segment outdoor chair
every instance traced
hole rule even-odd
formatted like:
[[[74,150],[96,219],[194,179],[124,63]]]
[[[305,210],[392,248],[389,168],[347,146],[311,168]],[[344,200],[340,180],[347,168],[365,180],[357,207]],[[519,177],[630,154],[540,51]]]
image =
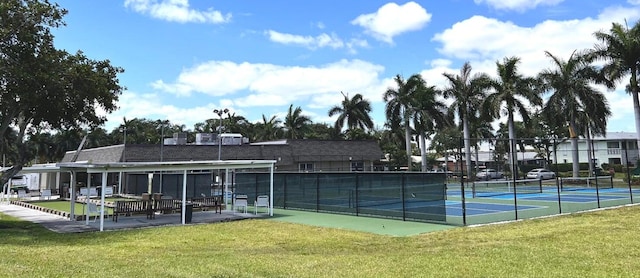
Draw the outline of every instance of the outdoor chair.
[[[236,195],[234,199],[233,207],[234,211],[235,212],[238,208],[242,207],[244,211],[244,213],[247,213],[248,199],[247,195]]]
[[[21,189],[22,190],[18,190],[17,194],[19,199],[27,199],[27,195],[26,191]]]
[[[101,205],[99,208],[98,205],[95,203],[91,202],[87,202],[87,216],[90,220],[90,216],[95,215],[93,222],[94,222],[99,218],[101,214],[102,209]],[[106,212],[105,215],[106,216],[107,216]]]
[[[258,207],[263,207],[267,208],[267,212],[269,212],[269,196],[265,195],[261,195],[257,196],[256,200],[254,203],[255,214],[257,215],[258,211]]]

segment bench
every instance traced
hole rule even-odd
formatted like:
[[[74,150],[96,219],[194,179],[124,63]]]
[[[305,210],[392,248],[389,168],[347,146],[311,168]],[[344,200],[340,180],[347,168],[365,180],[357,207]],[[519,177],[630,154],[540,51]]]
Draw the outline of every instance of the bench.
[[[156,212],[160,212],[164,214],[167,214],[172,213],[180,209],[183,203],[179,200],[167,199],[160,199],[154,201],[154,205],[153,210]]]
[[[146,214],[147,219],[154,219],[154,212],[150,201],[144,200],[119,200],[114,203],[113,209],[113,221],[117,222],[119,214],[124,214],[125,216],[129,216],[135,214]]]
[[[222,207],[222,196],[210,196],[208,197],[196,197],[191,199],[191,202],[196,206],[202,209],[203,211],[208,209],[209,208],[213,208],[215,213],[220,213],[221,215]]]

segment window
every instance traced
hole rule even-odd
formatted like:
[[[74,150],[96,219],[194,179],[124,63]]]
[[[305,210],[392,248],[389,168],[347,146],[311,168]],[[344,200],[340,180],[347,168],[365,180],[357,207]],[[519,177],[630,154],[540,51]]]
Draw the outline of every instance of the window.
[[[620,147],[620,146],[619,142],[607,142],[607,148],[610,149],[619,149]]]
[[[361,161],[352,161],[351,164],[351,171],[364,171],[364,163]]]
[[[299,163],[299,171],[302,172],[310,172],[314,171],[314,164],[312,163]]]

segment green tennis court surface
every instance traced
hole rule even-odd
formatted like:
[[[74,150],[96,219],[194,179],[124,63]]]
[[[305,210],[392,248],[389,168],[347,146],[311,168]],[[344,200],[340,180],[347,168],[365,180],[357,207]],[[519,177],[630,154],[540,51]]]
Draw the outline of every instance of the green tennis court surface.
[[[363,217],[347,215],[334,214],[295,210],[274,209],[274,217],[268,219],[271,221],[275,221],[302,224],[330,228],[346,229],[377,234],[393,236],[410,236],[425,233],[455,228],[457,226],[407,221],[379,218]]]

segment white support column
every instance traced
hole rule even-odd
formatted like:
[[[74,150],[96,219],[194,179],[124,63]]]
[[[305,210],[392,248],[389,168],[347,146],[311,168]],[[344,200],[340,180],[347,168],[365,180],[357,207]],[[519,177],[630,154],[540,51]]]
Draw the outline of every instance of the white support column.
[[[61,184],[61,172],[56,172],[56,177],[55,188],[57,189],[58,195],[61,195],[62,192],[60,184]],[[61,197],[63,196],[59,196]]]
[[[187,180],[187,170],[184,170],[183,173],[183,178],[182,201],[182,205],[181,222],[183,225],[186,224],[186,200]]]
[[[105,191],[107,184],[107,173],[106,171],[102,173],[102,182],[101,199],[100,221],[100,231],[104,231],[104,222],[105,202]]]
[[[269,215],[272,216],[273,216],[273,208],[274,198],[273,191],[274,173],[274,166],[273,162],[270,166],[270,190],[269,209]]]
[[[230,209],[231,206],[229,205],[230,201],[227,196],[229,180],[229,169],[225,169],[225,177],[223,197],[225,206],[225,211],[231,210]]]
[[[86,190],[87,194],[85,197],[84,204],[85,222],[86,225],[89,225],[89,219],[90,217],[87,206],[88,206],[88,202],[90,201],[91,197],[91,175],[92,174],[88,173],[87,174]]]
[[[121,195],[122,195],[122,186],[123,172],[119,172],[118,187],[118,194]]]
[[[69,195],[71,200],[70,205],[70,216],[72,221],[75,221],[75,201],[76,197],[75,190],[76,176],[76,172],[71,170],[70,174],[70,178]]]

